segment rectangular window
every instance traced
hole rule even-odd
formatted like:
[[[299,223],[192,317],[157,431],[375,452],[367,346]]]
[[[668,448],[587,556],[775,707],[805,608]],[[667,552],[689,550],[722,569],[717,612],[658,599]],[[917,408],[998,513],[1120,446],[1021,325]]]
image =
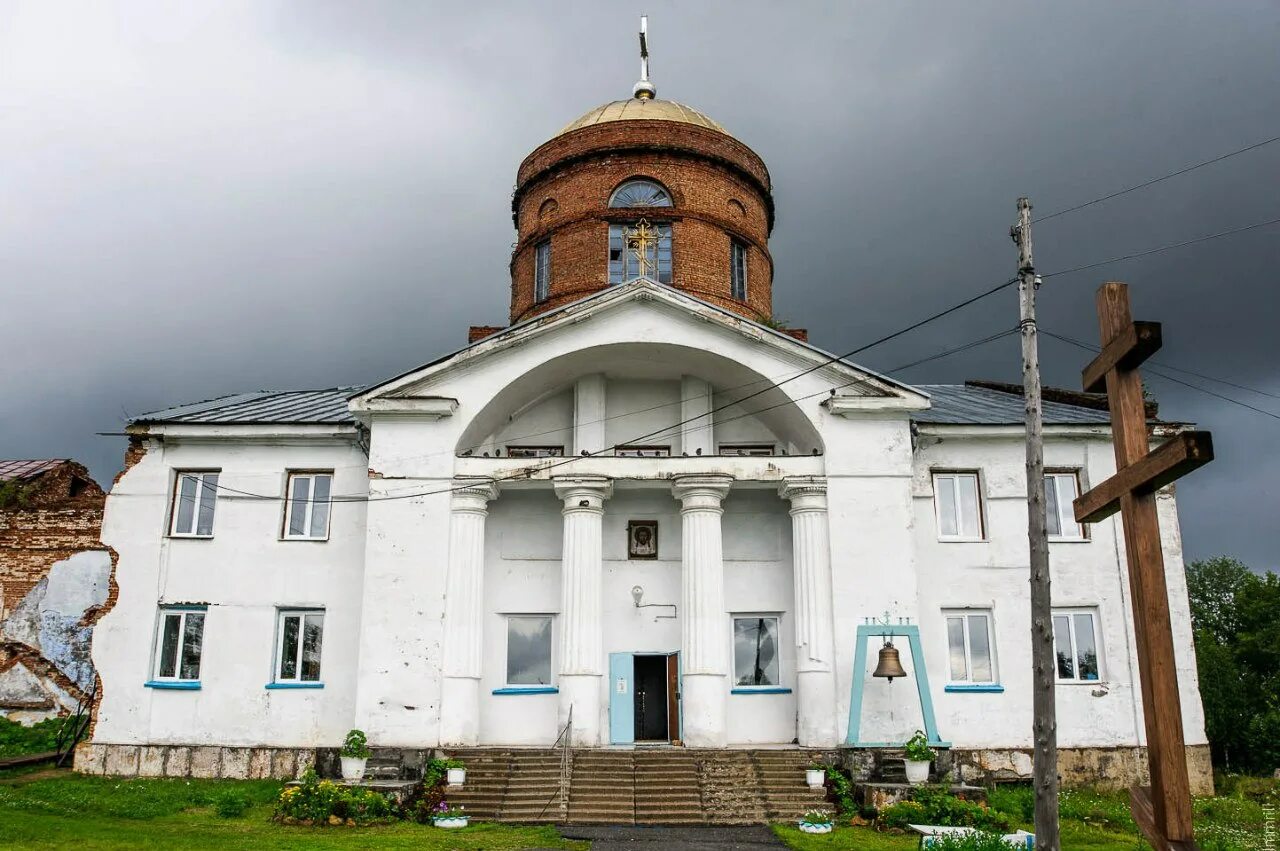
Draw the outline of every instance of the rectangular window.
[[[720,444],[718,454],[726,456],[772,456],[776,454],[774,445],[770,444]]]
[[[284,538],[289,539],[322,540],[328,538],[332,481],[332,472],[291,472],[288,476],[288,495]]]
[[[564,446],[507,446],[507,456],[513,458],[529,458],[562,457],[564,453]]]
[[[507,686],[547,686],[551,684],[552,652],[552,615],[509,615],[507,619]]]
[[[203,631],[206,611],[201,609],[160,608],[153,680],[199,682]]]
[[[615,449],[615,457],[670,457],[671,451],[669,446],[647,445],[632,445],[628,446],[617,446]]]
[[[176,475],[170,534],[176,536],[209,537],[213,536],[213,525],[219,475],[218,471],[179,471]]]
[[[1046,523],[1048,537],[1063,539],[1083,539],[1083,529],[1074,519],[1073,501],[1079,494],[1078,475],[1074,472],[1054,472],[1045,474],[1046,508]]]
[[[990,612],[977,610],[956,610],[944,612],[947,634],[950,681],[954,683],[991,683],[996,682]]]
[[[324,610],[280,610],[278,616],[275,681],[285,683],[320,682],[321,659],[324,619]]]
[[[651,237],[647,235],[643,243],[636,243],[636,226],[624,224],[611,224],[609,232],[608,272],[610,284],[620,284],[643,276],[664,284],[670,284],[672,279],[672,228],[670,223],[650,223]],[[641,264],[641,254],[645,260]]]
[[[1087,682],[1100,680],[1100,653],[1096,630],[1096,619],[1093,611],[1077,611],[1055,610],[1053,614],[1054,639],[1058,682]]]
[[[747,297],[747,246],[743,243],[732,239],[730,264],[732,297],[740,301],[745,301]]]
[[[551,241],[547,239],[538,243],[535,250],[535,291],[534,296],[536,303],[546,300],[549,294],[551,271]]]
[[[937,521],[939,537],[950,540],[981,540],[983,536],[979,491],[979,475],[975,472],[948,472],[934,474],[933,478]]]
[[[734,669],[735,687],[780,686],[779,653],[779,618],[775,615],[753,615],[749,616],[734,616],[733,621]]]

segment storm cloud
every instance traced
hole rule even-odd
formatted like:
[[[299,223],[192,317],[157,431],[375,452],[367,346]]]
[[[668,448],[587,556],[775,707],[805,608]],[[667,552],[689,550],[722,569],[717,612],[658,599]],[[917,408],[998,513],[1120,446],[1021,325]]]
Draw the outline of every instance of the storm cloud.
[[[469,324],[503,324],[507,312],[511,190],[520,158],[591,106],[628,95],[637,73],[636,14],[650,14],[653,76],[661,96],[702,108],[764,157],[774,179],[778,216],[773,238],[776,312],[833,352],[848,351],[1012,276],[1016,257],[1007,233],[1020,194],[1044,215],[1280,133],[1280,7],[1273,3],[964,4],[662,3],[420,4],[416,3],[7,3],[0,12],[0,260],[3,270],[0,457],[77,457],[107,483],[122,464],[121,428],[126,415],[237,391],[370,383],[461,346]],[[1165,323],[1163,361],[1278,395],[1280,227],[1271,227],[1046,281],[1040,295],[1042,328],[1090,342],[1098,338],[1092,293],[1104,279],[1129,281],[1137,317]],[[1035,227],[1037,268],[1049,272],[1280,217],[1280,142]],[[1235,554],[1259,568],[1280,566],[1278,420],[1152,376],[1148,381],[1164,416],[1212,429],[1219,459],[1178,486],[1187,555]],[[1011,290],[858,357],[882,371],[1015,325],[1016,294]],[[896,374],[905,381],[1020,380],[1017,340],[1009,338]],[[1075,388],[1088,353],[1046,338],[1041,354],[1048,383]],[[1280,415],[1280,398],[1187,379]]]

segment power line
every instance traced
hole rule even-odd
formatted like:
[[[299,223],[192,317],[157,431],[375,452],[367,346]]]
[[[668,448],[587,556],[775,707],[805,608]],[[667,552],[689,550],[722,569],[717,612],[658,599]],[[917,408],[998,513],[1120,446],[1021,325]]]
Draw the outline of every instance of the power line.
[[[635,444],[673,431],[701,417],[692,417],[687,420],[670,425],[636,438],[590,453],[562,458],[555,462],[536,464],[502,477],[493,478],[495,482],[525,480],[534,475],[589,457],[595,457],[614,450],[619,445]],[[456,485],[450,487],[415,493],[376,496],[366,495],[335,495],[330,497],[329,502],[374,502],[416,498],[455,492],[472,485]],[[720,425],[739,419],[756,416],[769,410],[790,405],[813,398],[830,395],[839,389],[867,382],[865,377],[796,398],[789,398],[781,402],[719,421]],[[973,348],[1016,333],[1018,328],[1005,330],[896,368],[890,372],[896,372]],[[260,494],[236,489],[218,482],[213,487],[257,500],[292,502],[287,496]],[[701,415],[707,416],[751,397],[744,398]],[[712,427],[717,423],[709,422],[690,430],[698,430]],[[880,340],[890,339],[904,332],[903,330]],[[963,305],[958,305],[942,313],[951,312]],[[860,348],[854,352],[871,347],[875,343]],[[315,501],[308,499],[297,502]]]
[[[1055,277],[1095,268],[1117,262],[1145,257],[1165,251],[1240,233],[1271,225],[1280,224],[1280,218],[1279,218],[1240,227],[1144,251],[1116,257],[1101,261],[1054,272],[1041,274],[1041,278]]]
[[[1069,208],[1062,210],[1034,219],[1032,223],[1038,223],[1074,212],[1150,186],[1175,177],[1183,175],[1198,169],[1265,146],[1280,141],[1280,136],[1276,136],[1248,146],[1132,186]]]
[[[1270,417],[1280,420],[1280,414],[1257,407],[1167,374],[1148,365],[1143,367],[1144,371],[1183,386]],[[1094,353],[1099,353],[1100,348],[1071,338],[1041,329],[1042,333],[1055,339]]]

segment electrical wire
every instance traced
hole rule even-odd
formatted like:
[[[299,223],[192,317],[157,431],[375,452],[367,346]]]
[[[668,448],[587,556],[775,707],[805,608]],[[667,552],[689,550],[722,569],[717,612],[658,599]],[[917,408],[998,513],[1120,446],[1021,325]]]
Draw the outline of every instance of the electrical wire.
[[[1148,365],[1144,365],[1143,369],[1145,373],[1153,374],[1164,379],[1219,399],[1245,408],[1258,413],[1280,420],[1280,414],[1260,408],[1164,373]],[[1061,341],[1096,354],[1101,351],[1101,348],[1040,328],[1040,332],[1051,338]]]
[[[1140,258],[1166,251],[1248,231],[1271,225],[1280,224],[1280,218],[1256,223],[1148,250],[1116,257],[1101,261],[1054,272],[1040,274],[1041,278],[1057,277],[1118,262]]]
[[[1032,220],[1033,224],[1042,222],[1086,208],[1188,173],[1198,169],[1265,146],[1280,141],[1279,135],[1248,146],[1132,186],[1069,208],[1052,213]]]

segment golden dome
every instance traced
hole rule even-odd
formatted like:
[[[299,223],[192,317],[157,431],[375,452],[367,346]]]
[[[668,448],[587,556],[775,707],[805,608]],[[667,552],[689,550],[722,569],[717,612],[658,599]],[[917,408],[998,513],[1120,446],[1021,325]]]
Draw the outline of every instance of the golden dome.
[[[555,135],[559,136],[585,127],[609,122],[637,120],[659,120],[686,123],[703,127],[729,135],[725,128],[699,110],[673,101],[635,97],[624,100],[615,101],[593,109],[566,126]]]

